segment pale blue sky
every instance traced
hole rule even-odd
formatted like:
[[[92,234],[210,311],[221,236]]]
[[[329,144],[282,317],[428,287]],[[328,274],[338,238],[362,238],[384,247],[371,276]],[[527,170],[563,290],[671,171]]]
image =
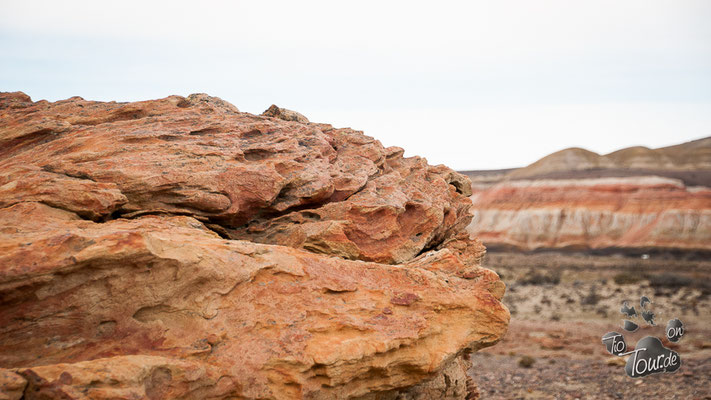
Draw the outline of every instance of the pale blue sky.
[[[404,146],[407,155],[423,155],[432,163],[443,163],[458,169],[491,169],[526,165],[547,154],[566,147],[577,146],[603,153],[631,145],[662,146],[711,135],[711,2],[702,0],[564,1],[370,2],[195,2],[0,1],[0,91],[22,90],[35,99],[57,100],[77,95],[87,99],[128,101],[204,92],[227,99],[242,110],[258,114],[273,103],[302,112],[311,120],[360,129],[389,145]]]

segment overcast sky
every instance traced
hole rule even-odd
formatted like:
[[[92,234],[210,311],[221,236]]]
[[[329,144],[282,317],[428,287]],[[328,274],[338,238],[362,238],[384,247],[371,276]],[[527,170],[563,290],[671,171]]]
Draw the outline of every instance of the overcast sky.
[[[0,91],[22,90],[33,98],[53,101],[77,95],[93,100],[134,101],[202,91],[234,103],[242,111],[260,113],[273,103],[301,112],[311,120],[362,130],[386,144],[404,147],[407,155],[423,155],[433,164],[443,163],[457,169],[495,169],[526,165],[554,151],[575,146],[602,153],[633,145],[659,147],[711,135],[711,0],[529,1],[318,1],[187,2],[177,1],[0,1]]]

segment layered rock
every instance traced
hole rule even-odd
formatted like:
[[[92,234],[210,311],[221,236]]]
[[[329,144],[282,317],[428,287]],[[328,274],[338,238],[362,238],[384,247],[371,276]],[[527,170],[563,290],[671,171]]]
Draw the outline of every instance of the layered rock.
[[[561,249],[634,252],[666,251],[711,254],[711,170],[703,169],[711,167],[711,138],[684,144],[656,150],[632,148],[602,156],[579,149],[569,149],[547,157],[525,168],[510,171],[496,181],[488,182],[481,178],[474,188],[473,200],[475,217],[468,230],[490,247],[524,250]]]
[[[0,388],[7,398],[244,398],[249,399],[336,398],[462,398],[467,395],[467,353],[498,342],[508,326],[509,312],[500,302],[504,288],[496,273],[478,266],[484,247],[463,232],[471,220],[468,179],[443,166],[431,167],[422,158],[402,158],[402,149],[386,147],[357,131],[294,119],[287,110],[260,116],[243,113],[228,103],[202,94],[135,103],[103,103],[74,98],[54,103],[34,102],[21,93],[0,95],[0,369]]]

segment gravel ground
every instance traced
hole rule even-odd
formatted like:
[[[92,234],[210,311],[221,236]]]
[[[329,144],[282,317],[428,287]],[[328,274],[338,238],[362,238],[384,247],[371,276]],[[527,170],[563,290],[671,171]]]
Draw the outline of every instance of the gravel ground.
[[[530,368],[519,366],[520,356],[497,355],[486,353],[477,353],[472,358],[474,365],[470,374],[479,387],[481,399],[680,399],[711,399],[711,359],[703,359],[683,360],[680,370],[672,374],[658,374],[636,379],[630,378],[625,374],[623,365],[609,365],[603,361],[595,360],[576,360],[564,358],[537,359]]]
[[[657,257],[644,258],[571,254],[512,254],[491,252],[487,255],[484,265],[500,273],[508,288],[503,301],[509,307],[512,316],[508,331],[501,343],[472,355],[473,367],[470,374],[478,386],[482,399],[711,399],[711,260],[689,260]],[[611,331],[623,332],[629,347],[647,335],[662,338],[664,345],[681,354],[682,366],[675,374],[660,374],[634,379],[625,375],[623,359],[608,354],[601,341],[602,335]],[[638,317],[632,319],[641,326],[637,333],[624,332],[620,326],[624,316],[619,312],[622,301],[626,300],[640,308],[639,299],[643,295],[651,297],[652,303],[649,307],[657,314],[657,326],[649,326]],[[679,343],[669,343],[664,337],[664,327],[670,318],[681,318],[687,331]],[[530,368],[520,365],[525,357],[532,361]]]

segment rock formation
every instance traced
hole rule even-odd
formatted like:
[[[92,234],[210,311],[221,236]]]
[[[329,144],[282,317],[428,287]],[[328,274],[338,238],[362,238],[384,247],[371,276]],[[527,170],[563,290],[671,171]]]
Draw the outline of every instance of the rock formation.
[[[622,150],[603,156],[580,149],[568,149],[549,156],[525,168],[507,171],[504,176],[480,173],[473,190],[474,218],[468,230],[490,247],[525,250],[560,249],[634,252],[682,252],[698,254],[711,254],[711,137],[675,146],[654,150],[637,147]]]
[[[94,102],[75,97],[59,102],[33,101],[23,93],[1,93],[0,102],[0,398],[18,399],[201,398],[280,399],[311,398],[416,399],[472,397],[477,389],[466,377],[469,353],[497,342],[506,331],[510,314],[500,301],[505,287],[495,273],[478,265],[485,248],[463,232],[471,220],[469,179],[443,166],[429,166],[423,158],[403,158],[403,149],[386,147],[357,131],[308,122],[304,117],[273,106],[263,116],[250,115],[219,99],[202,94],[134,103]]]

